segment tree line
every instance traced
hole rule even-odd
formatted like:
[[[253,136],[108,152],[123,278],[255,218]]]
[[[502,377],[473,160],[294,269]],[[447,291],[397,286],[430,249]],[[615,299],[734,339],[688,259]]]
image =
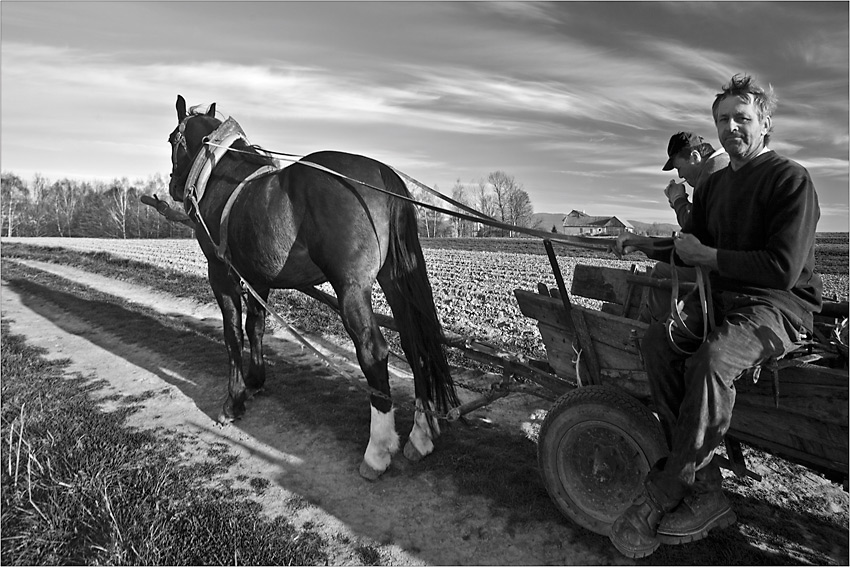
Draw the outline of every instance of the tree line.
[[[140,202],[141,196],[155,194],[175,206],[168,195],[167,180],[159,173],[132,182],[125,177],[105,182],[64,179],[52,181],[38,173],[28,182],[11,172],[3,172],[0,181],[0,236],[139,238],[193,238],[193,231],[186,226],[166,220],[151,207]],[[502,171],[494,171],[484,178],[465,185],[458,179],[450,195],[453,200],[506,224],[524,227],[530,226],[534,211],[528,194],[515,178]],[[419,206],[419,235],[428,237],[515,236],[512,232],[451,216]],[[446,203],[424,190],[412,187],[413,198],[421,202],[464,213],[461,208]]]
[[[486,216],[506,224],[522,227],[531,227],[534,210],[529,195],[514,177],[502,171],[490,172],[487,178],[481,178],[466,185],[458,179],[452,189],[450,197],[455,201],[478,211]],[[514,232],[444,214],[424,207],[420,207],[419,222],[419,236],[431,237],[516,236]],[[466,214],[462,208],[452,205],[448,206],[436,197],[422,190],[413,189],[413,196],[419,201]]]

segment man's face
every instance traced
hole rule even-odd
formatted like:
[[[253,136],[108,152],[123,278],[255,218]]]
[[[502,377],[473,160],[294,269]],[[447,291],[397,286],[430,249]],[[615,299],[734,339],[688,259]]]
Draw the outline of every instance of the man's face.
[[[756,155],[764,146],[764,136],[769,131],[770,123],[770,117],[759,119],[758,109],[753,103],[752,95],[746,102],[735,96],[729,96],[721,101],[718,106],[715,121],[720,142],[733,160],[742,161],[747,161]]]
[[[693,161],[692,154],[688,153],[683,156],[678,156],[673,160],[673,164],[680,178],[684,178],[687,183],[694,188],[700,171],[700,165]]]

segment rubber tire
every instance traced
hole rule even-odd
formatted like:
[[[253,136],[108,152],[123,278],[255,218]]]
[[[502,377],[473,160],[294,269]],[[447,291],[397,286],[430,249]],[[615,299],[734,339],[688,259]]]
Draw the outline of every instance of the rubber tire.
[[[647,473],[658,460],[667,455],[668,451],[660,423],[648,408],[629,394],[611,386],[587,386],[570,392],[560,397],[548,413],[540,430],[538,446],[538,463],[548,493],[561,512],[574,522],[598,534],[608,536],[611,525],[631,504],[640,491]]]

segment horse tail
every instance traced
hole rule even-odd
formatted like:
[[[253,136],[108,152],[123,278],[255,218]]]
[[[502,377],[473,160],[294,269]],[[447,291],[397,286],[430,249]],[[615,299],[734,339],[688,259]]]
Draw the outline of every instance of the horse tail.
[[[404,351],[414,374],[416,397],[434,403],[438,411],[446,411],[459,403],[441,340],[442,331],[434,301],[432,288],[427,274],[424,257],[418,236],[416,210],[410,202],[388,196],[390,215],[388,257],[391,278],[396,298],[393,312]],[[398,175],[388,167],[381,163],[381,174],[385,189],[410,198],[407,187]]]

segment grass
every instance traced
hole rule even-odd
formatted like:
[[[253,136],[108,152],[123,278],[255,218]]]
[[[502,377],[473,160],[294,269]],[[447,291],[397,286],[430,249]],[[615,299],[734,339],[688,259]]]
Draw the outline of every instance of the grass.
[[[20,336],[10,335],[7,321],[2,321],[2,440],[1,465],[0,562],[5,565],[87,564],[321,564],[328,562],[323,539],[311,530],[298,530],[282,516],[269,520],[259,513],[259,506],[240,491],[226,487],[212,488],[216,474],[236,460],[218,447],[201,468],[179,463],[180,442],[163,431],[141,431],[128,428],[123,422],[136,406],[124,403],[117,412],[103,413],[89,395],[101,385],[97,382],[66,374],[67,361],[47,361],[40,351],[25,344]]]

